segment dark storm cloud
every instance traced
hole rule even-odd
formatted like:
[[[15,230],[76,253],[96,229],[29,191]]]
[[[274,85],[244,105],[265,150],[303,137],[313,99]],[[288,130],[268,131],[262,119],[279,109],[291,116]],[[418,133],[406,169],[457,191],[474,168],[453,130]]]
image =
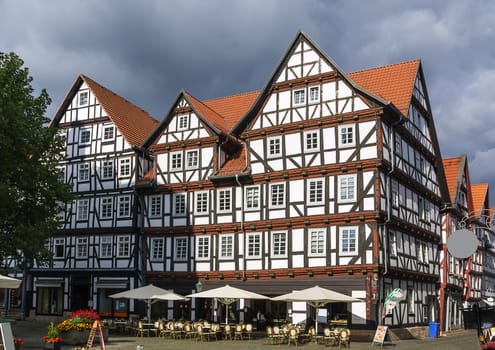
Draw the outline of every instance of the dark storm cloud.
[[[0,51],[14,51],[22,57],[30,70],[37,88],[46,88],[53,100],[48,112],[52,116],[77,75],[82,72],[159,118],[163,117],[182,87],[201,99],[213,98],[262,88],[298,30],[303,30],[347,72],[418,58],[422,60],[443,157],[451,157],[466,153],[470,161],[471,178],[473,182],[491,182],[491,188],[495,191],[495,166],[493,161],[495,154],[495,95],[493,87],[495,83],[495,3],[491,1],[414,1],[402,2],[390,0],[362,1],[273,0],[147,1],[116,0],[98,1],[27,1],[0,0]]]

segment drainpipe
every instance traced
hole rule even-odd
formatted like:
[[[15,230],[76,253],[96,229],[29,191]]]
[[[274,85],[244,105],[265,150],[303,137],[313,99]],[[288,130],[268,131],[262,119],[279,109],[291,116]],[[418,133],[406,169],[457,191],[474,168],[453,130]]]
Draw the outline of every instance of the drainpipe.
[[[237,183],[241,189],[241,222],[240,220],[241,225],[241,229],[243,236],[243,279],[245,282],[246,278],[246,234],[244,222],[244,191],[243,186],[239,180],[239,175],[235,173],[235,179]]]

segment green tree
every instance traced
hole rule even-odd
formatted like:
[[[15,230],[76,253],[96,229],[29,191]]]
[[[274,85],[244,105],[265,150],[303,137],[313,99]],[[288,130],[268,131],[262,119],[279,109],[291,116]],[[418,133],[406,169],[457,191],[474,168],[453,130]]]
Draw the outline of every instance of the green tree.
[[[69,186],[60,181],[61,170],[57,167],[62,157],[62,141],[55,128],[47,127],[48,120],[44,115],[51,101],[45,88],[37,97],[33,96],[32,78],[22,59],[14,53],[0,53],[0,265],[5,263],[5,257],[17,258],[21,269],[36,260],[40,263],[46,263],[51,256],[44,247],[45,242],[57,229],[57,214],[71,198]]]

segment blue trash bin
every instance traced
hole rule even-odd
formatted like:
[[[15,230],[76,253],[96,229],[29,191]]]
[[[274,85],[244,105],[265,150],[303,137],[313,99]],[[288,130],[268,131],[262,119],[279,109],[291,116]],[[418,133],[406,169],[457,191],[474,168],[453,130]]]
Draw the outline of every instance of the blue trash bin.
[[[429,324],[429,338],[435,338],[439,336],[439,323],[431,322]]]

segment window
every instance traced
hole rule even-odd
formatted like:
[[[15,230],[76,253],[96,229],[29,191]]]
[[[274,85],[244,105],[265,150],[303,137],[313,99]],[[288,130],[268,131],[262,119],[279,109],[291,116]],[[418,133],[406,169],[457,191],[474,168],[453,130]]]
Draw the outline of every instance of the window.
[[[77,201],[77,220],[88,220],[89,214],[89,199],[82,199]]]
[[[208,211],[208,192],[197,192],[196,195],[196,213],[200,214],[209,212]]]
[[[429,261],[429,253],[428,246],[425,242],[422,247],[423,249],[423,259],[424,263],[428,263]]]
[[[423,255],[421,247],[421,243],[418,241],[416,241],[415,244],[415,249],[417,261],[421,263],[423,262]]]
[[[309,88],[309,101],[310,103],[319,102],[320,100],[320,87],[318,86],[314,86]]]
[[[103,141],[109,141],[114,140],[115,136],[115,129],[113,125],[103,126]]]
[[[188,250],[187,242],[187,238],[183,237],[176,237],[175,240],[175,260],[180,261],[188,260],[187,259],[187,248]]]
[[[357,254],[357,239],[358,241],[357,232],[357,227],[344,227],[340,229],[340,254],[345,255],[353,255]]]
[[[80,237],[76,239],[76,258],[87,258],[88,256],[88,238],[84,238]]]
[[[170,169],[173,170],[177,171],[178,170],[182,170],[182,153],[180,152],[170,153]]]
[[[283,184],[275,184],[270,186],[271,194],[270,192],[271,199],[270,204],[272,208],[280,208],[285,206],[285,185]]]
[[[305,104],[305,89],[301,89],[299,90],[295,90],[293,93],[293,97],[294,105],[301,105]]]
[[[282,138],[278,137],[267,138],[268,146],[268,157],[275,157],[280,156],[282,152],[281,145],[281,139]]]
[[[112,237],[110,236],[102,236],[100,240],[100,257],[104,258],[108,258],[112,257]]]
[[[414,314],[415,311],[414,290],[412,287],[408,287],[407,294],[407,310],[408,314]]]
[[[323,184],[323,180],[321,179],[316,179],[314,180],[308,180],[308,204],[323,204],[323,191],[324,193]]]
[[[119,159],[119,176],[122,177],[127,177],[131,175],[131,162],[130,158],[126,158],[122,159]]]
[[[81,129],[80,132],[80,138],[79,143],[82,144],[89,144],[91,140],[91,130],[89,129]]]
[[[118,199],[118,206],[119,208],[118,213],[118,217],[128,217],[130,216],[130,212],[131,196],[120,196]]]
[[[54,258],[64,258],[65,256],[65,242],[63,238],[55,238],[54,243]]]
[[[150,209],[149,213],[150,217],[160,217],[162,213],[162,200],[161,196],[151,196],[150,199]]]
[[[286,257],[287,255],[287,233],[285,232],[273,232],[272,235],[272,256],[273,258],[277,258]]]
[[[217,211],[221,213],[230,212],[231,210],[231,201],[232,193],[231,189],[219,189],[218,192],[218,204]]]
[[[128,236],[119,236],[118,239],[117,252],[117,256],[120,257],[129,257],[130,253],[130,237]]]
[[[233,245],[234,239],[233,235],[220,235],[220,258],[223,259],[229,259],[233,258]]]
[[[89,92],[87,91],[83,91],[79,93],[79,106],[84,106],[89,104]]]
[[[82,182],[83,181],[89,181],[90,177],[90,165],[87,163],[83,163],[78,165],[78,180]]]
[[[399,190],[399,185],[397,181],[393,180],[392,180],[391,184],[392,198],[392,206],[397,207],[399,207],[400,203]]]
[[[395,232],[391,231],[389,235],[390,252],[390,256],[395,257],[397,256],[397,236]]]
[[[113,160],[106,160],[102,161],[101,175],[102,179],[113,179],[114,175],[114,165]]]
[[[304,133],[305,142],[304,143],[304,151],[309,152],[314,152],[319,150],[319,132],[317,131],[310,131]]]
[[[247,257],[252,258],[257,258],[261,257],[261,235],[259,234],[248,234],[247,237]]]
[[[181,115],[179,116],[178,117],[178,130],[185,130],[189,128],[189,116],[187,115]]]
[[[152,238],[151,241],[151,260],[157,261],[162,260],[163,260],[164,254],[164,239],[162,238]]]
[[[186,213],[186,195],[184,194],[174,194],[174,214],[177,216],[184,216]]]
[[[338,192],[339,190],[339,202],[350,202],[355,201],[356,197],[356,179],[355,175],[343,175],[338,177],[339,185]]]
[[[197,246],[196,256],[198,260],[203,259],[209,259],[209,243],[210,241],[208,236],[198,236],[196,239],[196,248]]]
[[[325,255],[326,247],[326,239],[325,230],[323,229],[313,229],[309,231],[309,255],[312,256],[323,256]]]
[[[345,125],[343,126],[339,126],[339,145],[342,147],[354,146],[355,145],[354,126],[355,125]]]
[[[198,150],[193,150],[189,151],[186,151],[186,169],[194,169],[198,168]]]
[[[113,198],[111,197],[105,197],[101,199],[101,207],[100,205],[101,217],[103,219],[108,218],[112,218],[113,210]]]
[[[247,186],[245,189],[245,195],[246,193],[245,199],[246,203],[245,204],[246,210],[252,210],[259,209],[260,205],[260,191],[258,186]]]

